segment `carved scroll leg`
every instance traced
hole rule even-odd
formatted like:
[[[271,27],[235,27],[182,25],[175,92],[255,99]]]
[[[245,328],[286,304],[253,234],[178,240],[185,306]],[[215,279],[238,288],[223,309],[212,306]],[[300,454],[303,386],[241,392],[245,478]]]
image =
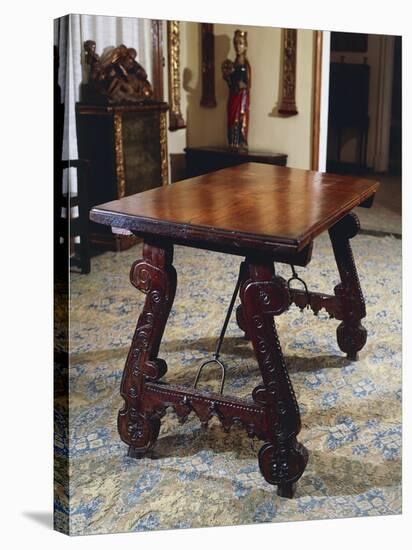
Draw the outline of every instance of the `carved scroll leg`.
[[[283,357],[273,317],[280,314],[290,306],[290,296],[285,279],[275,276],[273,264],[265,263],[248,263],[249,278],[244,282],[241,291],[241,299],[247,331],[251,338],[263,380],[263,384],[256,387],[253,393],[254,401],[265,406],[267,417],[267,441],[260,450],[258,458],[261,472],[267,482],[278,486],[278,494],[289,498],[293,496],[295,483],[303,474],[308,458],[307,450],[297,441],[296,437],[301,428],[300,414],[296,399]]]
[[[367,337],[367,332],[360,320],[366,316],[366,312],[364,300],[349,240],[357,234],[360,228],[358,218],[354,213],[350,213],[331,228],[329,233],[341,281],[334,289],[335,295],[341,297],[342,307],[342,320],[337,329],[337,339],[340,349],[347,354],[348,359],[357,360],[359,351],[364,347]]]
[[[135,458],[142,457],[153,445],[157,439],[160,427],[160,416],[145,403],[145,380],[157,380],[163,376],[167,370],[166,362],[157,358],[159,348],[161,340],[174,298],[176,286],[176,272],[172,265],[173,251],[173,246],[166,243],[153,243],[145,242],[143,249],[143,259],[136,262],[132,265],[130,276],[131,283],[142,292],[147,295],[142,313],[139,317],[124,369],[121,385],[121,394],[125,402],[124,406],[118,413],[118,428],[121,439],[130,446],[128,455]]]

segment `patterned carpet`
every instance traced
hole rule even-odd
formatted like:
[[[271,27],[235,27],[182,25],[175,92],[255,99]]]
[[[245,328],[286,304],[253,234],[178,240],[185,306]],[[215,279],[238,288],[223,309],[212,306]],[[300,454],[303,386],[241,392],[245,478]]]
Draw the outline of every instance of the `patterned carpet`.
[[[257,454],[262,442],[249,439],[243,430],[235,428],[227,435],[215,419],[204,432],[195,416],[181,427],[171,411],[164,417],[160,435],[152,457],[137,461],[126,457],[126,446],[119,440],[116,424],[117,412],[123,403],[118,390],[129,344],[144,297],[129,284],[128,275],[130,265],[140,254],[140,246],[118,254],[109,252],[93,259],[91,275],[72,275],[70,313],[71,317],[70,414],[69,446],[70,464],[70,533],[74,535],[346,517],[401,514],[401,240],[360,235],[352,241],[368,312],[364,324],[368,331],[368,342],[356,363],[349,363],[338,349],[335,336],[336,321],[328,319],[323,310],[316,319],[310,311],[301,312],[295,307],[276,319],[283,349],[300,406],[303,426],[299,438],[310,452],[309,462],[293,500],[277,497],[275,488],[265,482],[258,469]],[[178,290],[160,352],[169,365],[166,381],[191,384],[199,364],[212,353],[236,279],[240,258],[176,246],[174,263],[178,273]],[[240,331],[232,318],[223,348],[223,356],[229,366],[225,392],[243,397],[250,394],[260,379],[250,344],[242,339]],[[308,269],[299,269],[311,289],[329,293],[337,282],[337,273],[327,236],[322,236],[315,243],[313,259]],[[61,487],[57,487],[55,521],[63,527],[68,509]],[[212,368],[204,374],[203,384],[218,390],[218,372]],[[279,274],[289,277],[289,267],[279,265]],[[58,441],[57,452],[64,456],[64,443]],[[63,422],[56,406],[56,423]]]

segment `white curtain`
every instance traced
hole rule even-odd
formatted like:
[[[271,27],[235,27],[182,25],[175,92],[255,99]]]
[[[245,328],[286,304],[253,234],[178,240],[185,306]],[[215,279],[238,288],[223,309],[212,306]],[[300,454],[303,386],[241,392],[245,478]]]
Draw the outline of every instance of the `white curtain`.
[[[64,134],[62,160],[73,160],[78,158],[75,112],[75,103],[80,100],[80,84],[87,80],[87,70],[84,63],[83,43],[87,40],[94,40],[96,44],[96,51],[100,56],[106,49],[118,46],[122,43],[137,50],[137,59],[147,72],[149,81],[152,81],[152,59],[151,20],[147,19],[120,17],[72,14],[55,20],[55,40],[59,53],[59,74],[58,78],[65,107]]]

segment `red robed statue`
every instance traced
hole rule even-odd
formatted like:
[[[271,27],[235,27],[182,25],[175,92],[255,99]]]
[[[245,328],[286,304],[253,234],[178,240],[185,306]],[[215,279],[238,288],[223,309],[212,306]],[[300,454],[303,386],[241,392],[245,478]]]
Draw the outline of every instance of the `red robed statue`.
[[[227,58],[222,64],[222,74],[228,85],[229,89],[229,95],[227,107],[227,133],[229,146],[234,149],[248,149],[248,143],[247,139],[249,124],[249,111],[251,79],[251,70],[250,65],[246,57],[247,45],[247,32],[236,30],[234,36],[234,46],[236,53],[236,60],[233,62]]]

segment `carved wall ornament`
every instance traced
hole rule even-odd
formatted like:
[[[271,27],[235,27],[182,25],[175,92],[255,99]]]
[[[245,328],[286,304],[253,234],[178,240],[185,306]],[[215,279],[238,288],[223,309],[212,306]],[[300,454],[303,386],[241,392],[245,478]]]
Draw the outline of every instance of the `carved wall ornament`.
[[[200,102],[200,106],[212,108],[216,107],[215,84],[215,73],[214,50],[214,32],[212,23],[201,23],[202,64],[202,96]]]
[[[92,40],[84,41],[85,63],[90,66],[89,81],[82,88],[83,99],[111,104],[134,103],[140,103],[151,99],[153,95],[153,90],[147,78],[147,74],[144,68],[136,61],[137,53],[134,48],[129,48],[122,44],[112,50],[107,54],[101,57],[96,53],[96,43]]]
[[[180,74],[180,25],[179,21],[167,21],[168,56],[169,104],[170,104],[169,119],[169,130],[174,131],[180,129],[186,128],[186,125],[182,115],[180,103],[181,99],[180,87],[181,83]]]
[[[280,105],[278,109],[278,113],[287,116],[292,116],[298,114],[296,103],[296,62],[297,40],[297,29],[283,29],[283,55],[282,78],[281,93],[282,95]]]

